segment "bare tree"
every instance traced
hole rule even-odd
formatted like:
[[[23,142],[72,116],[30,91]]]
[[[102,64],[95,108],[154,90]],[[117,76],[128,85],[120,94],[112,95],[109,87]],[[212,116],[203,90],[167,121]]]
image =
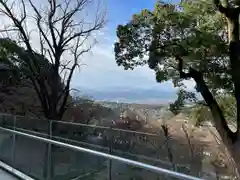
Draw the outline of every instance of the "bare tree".
[[[10,24],[4,26],[2,33],[7,33],[7,36],[14,35],[18,39],[18,44],[25,48],[28,56],[24,58],[29,72],[29,77],[41,103],[45,117],[49,119],[61,119],[66,111],[69,95],[71,90],[70,85],[74,72],[80,65],[82,56],[89,51],[95,43],[95,41],[90,41],[96,32],[102,28],[105,22],[105,14],[99,1],[96,1],[97,5],[91,0],[47,0],[44,7],[36,3],[38,1],[28,0],[19,0],[15,1],[5,0],[0,0],[0,13]],[[42,67],[40,58],[46,59],[51,65]],[[93,12],[93,7],[97,10]],[[90,13],[90,17],[86,16]]]

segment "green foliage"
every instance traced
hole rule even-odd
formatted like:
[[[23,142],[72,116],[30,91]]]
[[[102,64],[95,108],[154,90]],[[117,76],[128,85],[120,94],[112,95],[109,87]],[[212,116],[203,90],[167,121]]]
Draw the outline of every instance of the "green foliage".
[[[2,112],[15,114],[26,115],[36,115],[39,117],[43,117],[43,110],[37,94],[33,85],[31,82],[32,79],[36,81],[40,80],[42,78],[49,87],[53,85],[52,77],[51,75],[53,68],[52,64],[44,57],[36,53],[34,55],[36,60],[37,61],[33,62],[29,53],[22,47],[18,45],[15,41],[8,38],[0,38],[0,62],[5,66],[11,68],[11,71],[5,71],[1,73],[0,84],[0,100],[1,104],[0,111]],[[59,87],[58,89],[60,93],[64,86],[59,75]],[[28,67],[29,62],[34,63],[31,67],[35,70],[31,71],[29,65]],[[53,84],[56,86],[56,83]]]
[[[199,105],[195,106],[192,110],[190,114],[190,118],[194,121],[195,125],[198,126],[202,124],[203,122],[208,121],[212,121],[212,116],[210,110],[207,106],[202,105]]]
[[[184,0],[181,4],[175,5],[158,1],[152,11],[144,9],[139,14],[134,14],[131,21],[126,24],[118,26],[117,31],[118,40],[115,44],[115,55],[117,64],[127,69],[132,69],[137,66],[147,65],[156,72],[156,78],[158,82],[163,82],[168,80],[172,80],[175,86],[181,86],[182,84],[179,78],[177,63],[175,57],[179,55],[184,57],[184,68],[192,67],[204,73],[204,77],[211,90],[216,92],[220,89],[224,89],[228,92],[232,92],[233,87],[230,78],[229,65],[227,57],[228,50],[227,43],[226,23],[221,14],[216,12],[214,6],[211,1],[199,0],[194,1]]]
[[[175,102],[170,104],[169,107],[170,110],[173,114],[178,115],[176,114],[180,113],[181,109],[185,107],[183,106],[187,103],[196,102],[197,100],[197,99],[194,93],[190,92],[185,91],[187,90],[181,89],[180,89],[177,95],[178,95],[177,101],[176,99]]]
[[[132,69],[138,66],[147,65],[155,71],[156,79],[159,83],[166,81],[171,80],[175,87],[182,89],[183,85],[179,72],[179,61],[176,61],[177,57],[183,58],[183,72],[191,67],[197,72],[201,72],[208,88],[217,100],[228,122],[233,122],[236,117],[236,104],[233,96],[234,92],[233,82],[231,76],[231,68],[229,62],[227,22],[223,15],[217,11],[215,6],[212,1],[200,0],[183,0],[180,4],[175,5],[161,1],[157,2],[153,10],[143,10],[139,13],[134,15],[132,19],[127,23],[123,25],[119,25],[117,29],[117,34],[118,40],[115,44],[115,55],[117,64],[127,69]],[[196,102],[197,100],[193,93],[180,90],[176,101],[170,105],[170,109],[174,114],[178,114],[184,106],[185,102]],[[191,115],[196,120],[196,124],[200,124],[203,121],[212,119],[211,110],[205,105],[196,105]],[[237,2],[230,1],[230,5],[235,6]]]
[[[20,79],[24,78],[29,78],[27,79],[31,78],[29,77],[38,78],[44,75],[47,80],[51,79],[51,72],[53,67],[51,63],[44,57],[39,54],[35,53],[34,54],[36,60],[34,62],[32,59],[30,53],[16,43],[15,41],[8,38],[1,38],[0,41],[0,58],[3,64],[4,64],[11,68],[17,70],[14,72],[18,72],[18,76],[20,76]],[[28,64],[32,64],[31,67],[34,70],[31,70]],[[47,75],[48,78],[46,78]]]
[[[230,123],[235,123],[237,116],[237,108],[235,99],[232,95],[226,94],[221,94],[217,99],[217,100],[219,104],[219,105],[223,111],[224,115],[225,116],[227,121]]]
[[[237,108],[236,110],[236,103],[235,99],[232,95],[226,94],[221,94],[217,96],[217,100],[220,107],[227,121],[231,124],[235,124]],[[199,105],[194,106],[190,114],[191,117],[195,122],[197,126],[201,124],[202,122],[207,121],[212,121],[213,118],[211,112],[209,108],[205,105],[197,104]]]

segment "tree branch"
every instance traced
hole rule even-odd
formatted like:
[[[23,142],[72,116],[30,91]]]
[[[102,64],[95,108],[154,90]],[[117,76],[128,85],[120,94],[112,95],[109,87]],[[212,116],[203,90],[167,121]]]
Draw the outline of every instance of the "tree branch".
[[[176,57],[177,61],[179,61],[179,69],[180,77],[185,79],[192,78],[194,79],[197,85],[197,91],[201,93],[201,94],[208,106],[211,110],[214,120],[216,127],[223,140],[225,143],[229,143],[227,138],[230,138],[233,144],[234,143],[235,143],[237,139],[238,129],[237,132],[232,132],[230,128],[229,128],[226,120],[224,116],[222,111],[217,102],[208,88],[203,78],[203,77],[202,73],[192,68],[190,68],[188,73],[183,72],[183,59],[180,57]]]
[[[192,78],[192,74],[189,73],[191,72],[187,73],[183,72],[183,60],[180,56],[176,56],[176,60],[178,61],[178,70],[180,74],[180,78],[187,79]]]
[[[50,8],[50,10],[48,16],[48,24],[50,31],[52,39],[54,49],[56,50],[57,49],[57,45],[56,38],[54,31],[53,16],[55,15],[56,11],[56,0],[49,0]]]
[[[78,32],[71,36],[65,39],[64,43],[63,41],[63,46],[66,46],[69,42],[78,37],[89,36],[91,32],[98,30],[102,28],[102,24],[98,24],[94,25],[92,28],[85,30],[81,30],[83,31]]]
[[[213,1],[215,5],[219,11],[220,12],[226,15],[228,11],[229,5],[229,4],[228,0],[224,0],[225,2],[225,7],[223,6],[220,0],[213,0]]]
[[[103,27],[104,21],[104,17],[97,13],[96,20],[90,25],[84,22],[85,17],[79,21],[78,12],[81,12],[87,4],[93,2],[90,0],[62,0],[61,4],[57,4],[57,0],[48,0],[48,4],[49,6],[46,11],[42,11],[35,5],[33,0],[28,0],[30,6],[33,10],[34,17],[36,21],[36,27],[38,31],[40,44],[39,48],[41,55],[35,52],[31,43],[30,44],[31,33],[28,33],[28,27],[26,26],[28,14],[27,14],[24,0],[20,0],[21,4],[21,9],[20,16],[15,15],[11,6],[9,6],[8,1],[0,0],[1,12],[13,22],[15,31],[20,34],[20,38],[26,47],[24,54],[20,58],[25,58],[27,67],[24,69],[28,71],[28,77],[31,81],[40,101],[43,107],[45,115],[49,118],[61,118],[65,111],[66,104],[68,100],[70,89],[70,84],[74,71],[79,65],[79,60],[82,54],[87,52],[92,48],[83,49],[84,44],[93,32],[98,30]],[[66,82],[62,82],[59,72],[60,67],[68,72]],[[67,57],[70,63],[66,65],[62,60]],[[45,67],[44,64],[40,64],[42,59],[43,61],[50,65]],[[67,56],[63,57],[64,51],[68,51]]]
[[[48,46],[50,49],[52,54],[55,54],[55,52],[52,46],[46,33],[47,32],[44,32],[43,28],[42,30],[41,21],[42,17],[40,13],[37,9],[36,7],[32,2],[32,0],[29,0],[29,2],[31,6],[36,14],[36,18],[37,24],[38,29],[46,42],[47,42]]]
[[[66,85],[63,91],[64,92],[66,93],[64,94],[65,93],[61,93],[58,99],[61,99],[62,94],[63,96],[63,104],[65,105],[67,102],[69,95],[70,84],[73,74],[74,71],[79,64],[78,63],[79,57],[84,53],[88,52],[91,48],[90,46],[88,49],[83,50],[79,52],[78,52],[80,47],[81,47],[84,41],[82,42],[80,41],[81,37],[78,37],[74,50],[72,52],[74,56],[74,63],[71,68],[70,71],[70,72],[67,79]],[[61,106],[59,111],[60,115],[60,117],[62,117],[65,111],[65,107],[63,106]]]

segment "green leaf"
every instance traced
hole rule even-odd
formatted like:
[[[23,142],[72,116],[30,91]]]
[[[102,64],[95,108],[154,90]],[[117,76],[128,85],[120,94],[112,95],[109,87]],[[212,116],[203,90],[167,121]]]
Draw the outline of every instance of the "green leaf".
[[[227,92],[232,92],[233,87],[231,83],[231,79],[228,60],[228,49],[226,28],[226,22],[222,15],[216,11],[214,6],[211,1],[199,0],[194,1],[186,0],[182,0],[181,4],[175,5],[161,1],[157,2],[153,10],[149,10],[145,9],[138,13],[133,15],[131,20],[128,23],[118,26],[117,31],[118,40],[115,44],[115,55],[117,64],[125,69],[132,69],[138,66],[147,65],[156,72],[156,80],[160,83],[171,79],[175,86],[181,86],[177,66],[177,62],[174,60],[176,55],[184,56],[184,67],[187,68],[191,67],[202,72],[207,83],[212,91],[217,91],[224,88]]]

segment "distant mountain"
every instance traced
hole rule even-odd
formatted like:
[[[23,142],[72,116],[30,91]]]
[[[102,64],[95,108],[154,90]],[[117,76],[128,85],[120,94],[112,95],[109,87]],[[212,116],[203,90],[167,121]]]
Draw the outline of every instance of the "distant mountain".
[[[102,101],[108,101],[132,103],[142,103],[163,104],[171,102],[175,100],[176,98],[176,93],[173,91],[164,91],[160,89],[153,89],[149,88],[141,89],[116,87],[107,89],[95,89],[85,88],[80,87],[82,88],[76,88],[80,91],[79,92],[74,94],[76,96],[80,96],[84,95],[89,97],[95,100]]]

